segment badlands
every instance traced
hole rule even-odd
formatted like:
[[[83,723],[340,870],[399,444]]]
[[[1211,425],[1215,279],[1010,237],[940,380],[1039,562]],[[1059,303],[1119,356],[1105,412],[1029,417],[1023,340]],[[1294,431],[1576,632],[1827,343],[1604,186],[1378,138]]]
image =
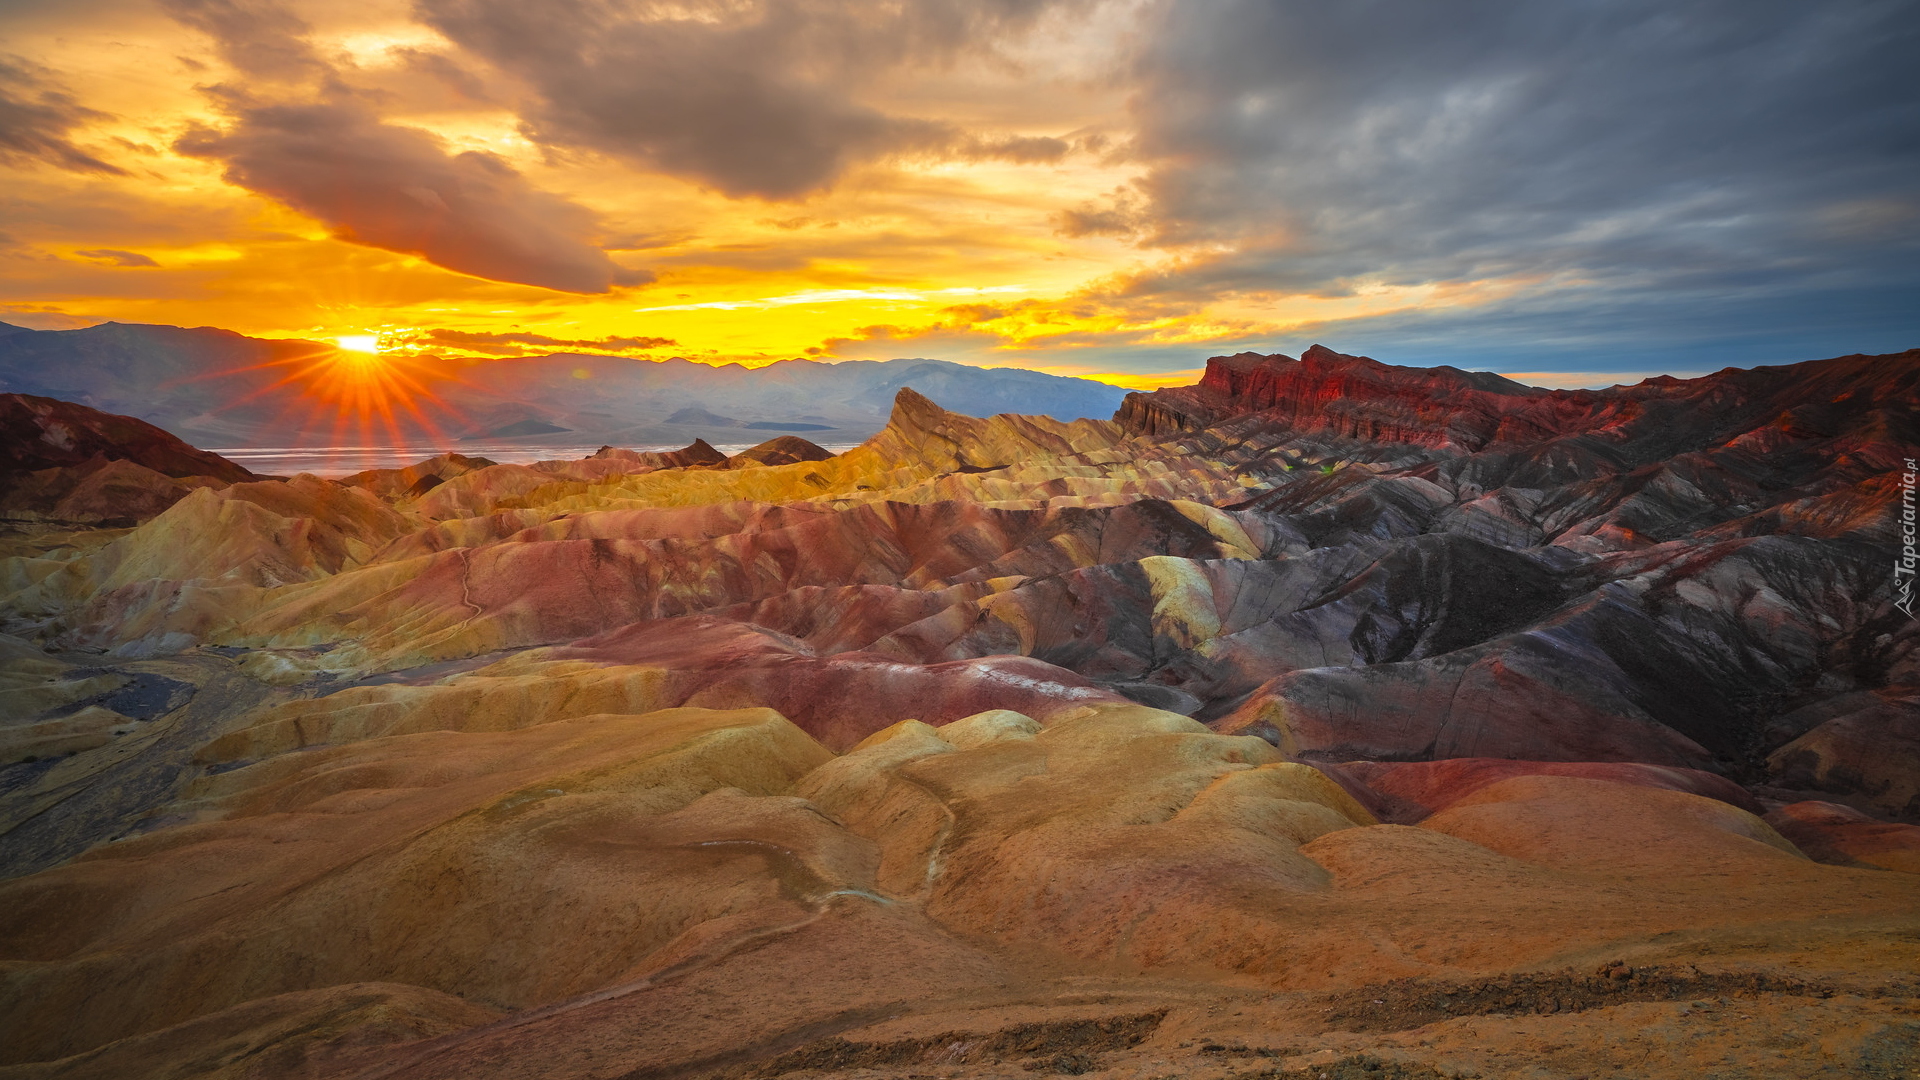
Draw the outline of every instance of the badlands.
[[[41,396],[0,395],[0,1078],[950,1080],[961,1078],[1920,1077],[1920,624],[1895,605],[1903,496],[1920,450],[1920,353],[1849,357],[1593,391],[1541,391],[1486,373],[1397,367],[1316,347],[1300,356],[1215,357],[1199,385],[1130,396],[1112,421],[956,415],[903,388],[881,433],[838,456],[790,435],[729,457],[706,446],[516,466],[456,454],[343,479],[261,477],[147,424]]]

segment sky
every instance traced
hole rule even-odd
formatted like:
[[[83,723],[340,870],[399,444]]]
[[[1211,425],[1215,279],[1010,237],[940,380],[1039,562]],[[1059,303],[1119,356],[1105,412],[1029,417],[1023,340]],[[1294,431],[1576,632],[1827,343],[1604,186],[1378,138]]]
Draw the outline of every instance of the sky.
[[[1137,388],[1191,382],[1211,354],[1299,351],[1314,342],[1400,364],[1447,363],[1571,387],[1920,345],[1920,5],[1907,0],[1347,0],[0,0],[0,322],[59,329],[108,320],[218,326],[261,337],[382,337],[386,347],[499,357],[567,350],[721,363],[926,357],[1093,377]]]

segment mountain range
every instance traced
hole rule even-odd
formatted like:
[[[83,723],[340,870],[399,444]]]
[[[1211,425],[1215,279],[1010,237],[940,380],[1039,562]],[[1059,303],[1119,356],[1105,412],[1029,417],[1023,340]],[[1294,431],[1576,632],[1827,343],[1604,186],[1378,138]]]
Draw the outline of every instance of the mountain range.
[[[530,445],[680,445],[696,438],[733,443],[761,441],[769,432],[801,432],[822,443],[856,443],[883,427],[895,392],[906,385],[957,411],[980,415],[1017,410],[1065,419],[1110,415],[1127,391],[1107,384],[1013,368],[984,369],[925,358],[827,363],[794,358],[759,367],[565,353],[506,359],[465,359],[426,354],[400,360],[405,378],[432,395],[414,394],[426,422],[395,409],[396,428],[339,423],[338,411],[310,410],[305,396],[314,380],[337,379],[319,359],[337,355],[330,345],[300,340],[256,339],[222,330],[111,322],[76,330],[38,331],[0,323],[0,391],[52,397],[151,422],[201,446],[321,446],[368,442],[413,445],[509,440]]]

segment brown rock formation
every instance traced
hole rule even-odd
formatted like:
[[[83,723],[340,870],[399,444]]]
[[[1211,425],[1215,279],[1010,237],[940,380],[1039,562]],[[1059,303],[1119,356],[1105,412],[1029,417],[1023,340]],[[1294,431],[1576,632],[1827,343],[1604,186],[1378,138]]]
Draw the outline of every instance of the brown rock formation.
[[[833,457],[831,453],[811,442],[800,437],[788,435],[772,439],[740,452],[728,459],[729,468],[740,468],[758,465],[782,465],[813,461],[823,461]]]
[[[340,483],[365,489],[384,498],[417,497],[455,477],[498,464],[488,459],[449,452],[404,468],[368,470],[342,478]]]
[[[1862,692],[1841,696],[1787,715],[1781,722],[1788,733],[1812,722],[1819,725],[1773,752],[1767,760],[1768,769],[1787,787],[1862,794],[1884,812],[1920,819],[1920,695],[1910,686],[1873,693]]]
[[[112,415],[56,399],[20,394],[0,394],[0,460],[0,476],[83,464],[97,456],[109,460],[130,461],[164,475],[176,477],[205,476],[230,483],[254,479],[247,470],[219,456],[191,447],[163,430],[131,417]]]
[[[190,446],[164,431],[134,418],[103,413],[77,404],[23,394],[0,394],[0,517],[88,523],[131,523],[155,516],[195,489],[255,479],[246,469],[214,454]]]
[[[692,444],[677,451],[657,452],[643,452],[604,446],[587,461],[615,461],[635,467],[631,471],[682,468],[704,465],[722,465],[727,463],[728,457],[716,450],[703,439],[696,439]]]

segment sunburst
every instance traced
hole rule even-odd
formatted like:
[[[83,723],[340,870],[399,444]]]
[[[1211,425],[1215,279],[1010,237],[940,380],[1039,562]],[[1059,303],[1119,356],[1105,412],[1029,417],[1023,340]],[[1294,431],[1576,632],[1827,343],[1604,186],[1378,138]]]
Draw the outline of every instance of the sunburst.
[[[266,363],[242,366],[197,377],[207,379],[270,371],[277,377],[226,404],[230,408],[261,400],[286,399],[273,422],[291,432],[329,431],[327,443],[343,459],[355,457],[357,448],[411,445],[422,436],[443,448],[451,442],[441,423],[466,419],[435,390],[436,385],[465,382],[445,360],[431,353],[417,353],[406,347],[414,336],[407,331],[390,329],[342,335],[323,342],[302,342],[307,347]]]

